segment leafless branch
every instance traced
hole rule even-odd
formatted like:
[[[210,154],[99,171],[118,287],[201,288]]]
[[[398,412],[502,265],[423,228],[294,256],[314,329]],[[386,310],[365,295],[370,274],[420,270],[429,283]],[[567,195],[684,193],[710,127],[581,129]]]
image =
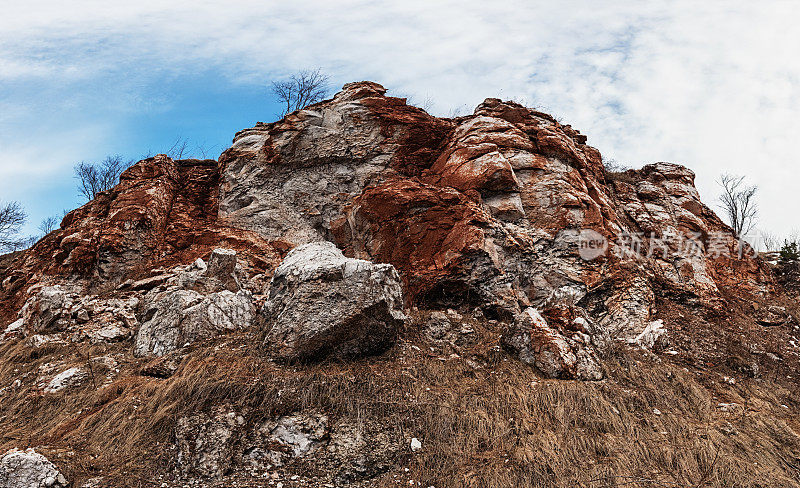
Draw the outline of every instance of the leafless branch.
[[[604,167],[607,173],[620,173],[626,171],[631,168],[623,164],[612,158],[607,158],[603,157],[603,163]]]
[[[132,165],[133,161],[124,161],[120,155],[106,157],[101,163],[92,163],[80,162],[74,168],[75,177],[78,181],[78,187],[79,193],[89,200],[94,199],[98,193],[112,189],[119,181],[119,177],[126,169]]]
[[[46,235],[53,231],[59,224],[59,219],[55,216],[51,216],[42,220],[38,227],[39,231],[44,235]]]
[[[200,158],[205,159],[214,159],[214,155],[218,150],[216,145],[212,145],[208,146],[204,143],[196,145],[196,154],[198,154]]]
[[[329,78],[318,68],[314,70],[303,70],[293,75],[288,80],[272,82],[271,89],[277,100],[285,106],[281,115],[284,116],[289,113],[306,107],[324,99],[327,94]]]
[[[459,117],[463,115],[468,112],[468,106],[466,105],[462,105],[457,107],[451,108],[449,112],[447,117],[450,118],[454,118]]]
[[[26,220],[26,215],[21,205],[17,202],[10,202],[0,206],[0,251],[4,252],[17,250],[24,244],[24,240],[18,236],[20,230]]]
[[[768,232],[761,232],[760,236],[761,238],[761,242],[764,247],[765,252],[775,251],[779,249],[781,245],[781,241],[775,234]]]
[[[758,212],[755,200],[755,195],[758,189],[755,185],[749,186],[744,183],[744,176],[736,176],[725,174],[720,177],[719,184],[722,188],[722,192],[719,197],[722,208],[736,236],[740,238],[752,231],[757,221],[757,216]]]
[[[188,156],[189,151],[188,150],[189,144],[188,139],[179,137],[175,141],[171,147],[164,153],[172,159],[175,160],[184,159],[185,156]]]

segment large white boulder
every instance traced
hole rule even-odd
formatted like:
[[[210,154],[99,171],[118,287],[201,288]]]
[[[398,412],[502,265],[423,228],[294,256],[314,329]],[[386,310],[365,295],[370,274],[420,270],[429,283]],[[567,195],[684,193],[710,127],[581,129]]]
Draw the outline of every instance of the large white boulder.
[[[65,487],[69,484],[66,479],[47,458],[31,449],[24,450],[12,449],[0,457],[0,488],[56,488]]]
[[[269,297],[264,309],[269,330],[265,340],[272,357],[281,360],[311,360],[329,356],[346,358],[378,353],[388,348],[395,340],[398,328],[404,321],[402,289],[400,277],[393,266],[345,257],[335,245],[329,242],[316,242],[298,247],[291,251],[274,273],[271,283]]]

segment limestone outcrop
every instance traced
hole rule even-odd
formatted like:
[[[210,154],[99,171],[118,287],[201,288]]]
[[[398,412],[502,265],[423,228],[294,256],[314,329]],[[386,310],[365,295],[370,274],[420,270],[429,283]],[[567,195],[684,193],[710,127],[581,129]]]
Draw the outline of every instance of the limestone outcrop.
[[[137,332],[134,344],[134,353],[138,356],[161,356],[196,341],[209,338],[224,332],[250,327],[255,317],[255,307],[251,292],[240,288],[236,265],[237,261],[236,252],[228,249],[214,249],[207,265],[200,259],[191,265],[177,270],[173,276],[164,280],[164,284],[150,290],[143,298],[142,323]]]
[[[106,290],[125,282],[147,287],[148,270],[163,265],[186,264],[222,245],[236,251],[250,275],[263,274],[268,279],[288,249],[320,240],[334,242],[347,256],[395,266],[403,281],[406,304],[432,308],[443,306],[477,306],[508,321],[531,305],[544,312],[550,307],[577,306],[590,313],[595,323],[612,336],[630,339],[639,335],[655,317],[655,288],[688,296],[711,308],[720,307],[726,286],[763,297],[775,283],[770,273],[739,244],[728,227],[699,200],[691,171],[675,164],[659,163],[618,174],[607,173],[600,155],[579,132],[541,112],[498,99],[488,98],[469,116],[450,119],[437,118],[392,96],[376,82],[347,83],[333,98],[287,115],[283,120],[240,131],[218,161],[173,161],[161,155],[142,161],[125,172],[118,186],[65,217],[60,229],[15,260],[1,288],[7,324],[29,296],[30,287],[43,281],[62,282],[68,273],[69,286]],[[588,257],[579,251],[587,233],[604,242],[602,252]],[[234,292],[238,278],[230,274],[223,287]]]
[[[67,486],[68,482],[53,464],[44,456],[31,449],[23,450],[13,449],[0,456],[0,488],[58,488]]]
[[[690,169],[661,162],[622,172],[610,170],[584,135],[544,113],[510,102],[488,97],[468,116],[437,118],[372,82],[348,83],[332,98],[239,132],[218,160],[173,160],[163,154],[142,160],[124,172],[118,185],[66,215],[60,226],[28,250],[0,256],[0,439],[3,449],[30,445],[49,455],[78,486],[304,486],[578,486],[631,479],[672,485],[723,484],[795,486],[800,441],[795,432],[800,351],[795,265],[786,264],[779,277],[700,200]],[[11,450],[0,459],[0,486],[64,486],[67,480],[37,452]],[[652,459],[638,454],[664,450]]]
[[[585,321],[577,320],[573,323],[573,329],[570,337],[568,331],[561,331],[550,326],[545,318],[535,308],[528,308],[516,317],[514,323],[505,333],[502,338],[503,344],[523,362],[534,366],[546,376],[550,378],[559,378],[589,380],[599,380],[603,378],[603,372],[591,341],[591,337],[581,328]]]
[[[265,340],[266,346],[274,358],[290,361],[318,359],[328,356],[349,358],[378,353],[392,345],[405,318],[400,277],[390,264],[381,264],[345,257],[331,242],[318,242],[300,246],[291,251],[274,273],[264,313],[269,330]]]

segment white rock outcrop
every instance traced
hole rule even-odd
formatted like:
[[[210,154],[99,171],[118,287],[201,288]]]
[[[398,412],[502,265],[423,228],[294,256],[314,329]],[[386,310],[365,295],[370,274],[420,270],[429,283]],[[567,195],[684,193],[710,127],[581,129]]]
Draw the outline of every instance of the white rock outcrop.
[[[60,285],[43,287],[27,301],[20,312],[21,317],[27,329],[34,332],[40,332],[45,330],[58,329],[63,328],[64,324],[66,310],[70,304],[67,294]]]
[[[77,386],[83,383],[91,375],[84,368],[78,367],[72,367],[56,375],[48,384],[44,391],[48,393],[54,393],[70,387]]]
[[[536,309],[529,307],[515,317],[515,321],[502,336],[502,344],[523,362],[532,365],[549,378],[592,380],[599,380],[603,378],[603,373],[594,351],[585,334],[574,334],[574,338],[565,336],[562,332],[550,326],[547,321]]]
[[[59,488],[68,486],[67,480],[47,458],[31,449],[24,450],[12,449],[0,457],[0,488]]]
[[[218,335],[224,332],[249,327],[252,323],[256,313],[252,295],[249,291],[241,289],[238,275],[236,252],[228,249],[214,249],[207,264],[199,259],[195,263],[181,268],[161,286],[156,287],[145,295],[142,323],[135,337],[134,354],[138,356],[161,356],[188,344]]]
[[[282,360],[311,360],[325,356],[354,357],[382,352],[394,342],[398,328],[404,321],[402,288],[400,277],[391,264],[376,264],[363,260],[348,258],[331,242],[317,242],[298,247],[291,251],[274,273],[271,283],[268,301],[264,309],[269,329],[265,342],[273,357]]]
[[[666,333],[664,326],[663,320],[659,319],[649,323],[645,328],[632,342],[642,347],[651,349]]]
[[[255,315],[255,310],[250,292],[242,290],[236,293],[226,290],[205,295],[193,290],[174,290],[158,293],[148,301],[144,315],[146,319],[142,324],[137,333],[134,346],[134,353],[138,356],[161,356],[193,342],[215,336],[221,333],[250,326]]]

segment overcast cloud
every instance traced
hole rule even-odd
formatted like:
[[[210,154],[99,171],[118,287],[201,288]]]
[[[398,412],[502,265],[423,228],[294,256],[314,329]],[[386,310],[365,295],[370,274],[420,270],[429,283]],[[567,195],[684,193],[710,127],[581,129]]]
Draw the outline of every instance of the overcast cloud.
[[[800,56],[800,14],[795,1],[727,2],[558,1],[312,1],[260,2],[152,2],[27,1],[4,5],[0,28],[0,200],[20,200],[29,210],[33,222],[76,203],[71,178],[71,165],[137,141],[138,121],[180,108],[177,102],[182,81],[194,77],[212,93],[226,88],[258,92],[266,81],[305,67],[322,67],[338,84],[363,78],[378,81],[395,93],[410,95],[419,103],[430,98],[433,112],[444,115],[455,109],[470,111],[484,98],[497,95],[540,107],[584,132],[604,156],[635,167],[660,160],[686,164],[698,174],[697,183],[707,203],[713,206],[717,191],[714,180],[723,172],[745,175],[760,188],[761,228],[783,235],[800,228],[797,191],[800,181],[794,146],[800,132]],[[267,108],[259,120],[270,120]]]

